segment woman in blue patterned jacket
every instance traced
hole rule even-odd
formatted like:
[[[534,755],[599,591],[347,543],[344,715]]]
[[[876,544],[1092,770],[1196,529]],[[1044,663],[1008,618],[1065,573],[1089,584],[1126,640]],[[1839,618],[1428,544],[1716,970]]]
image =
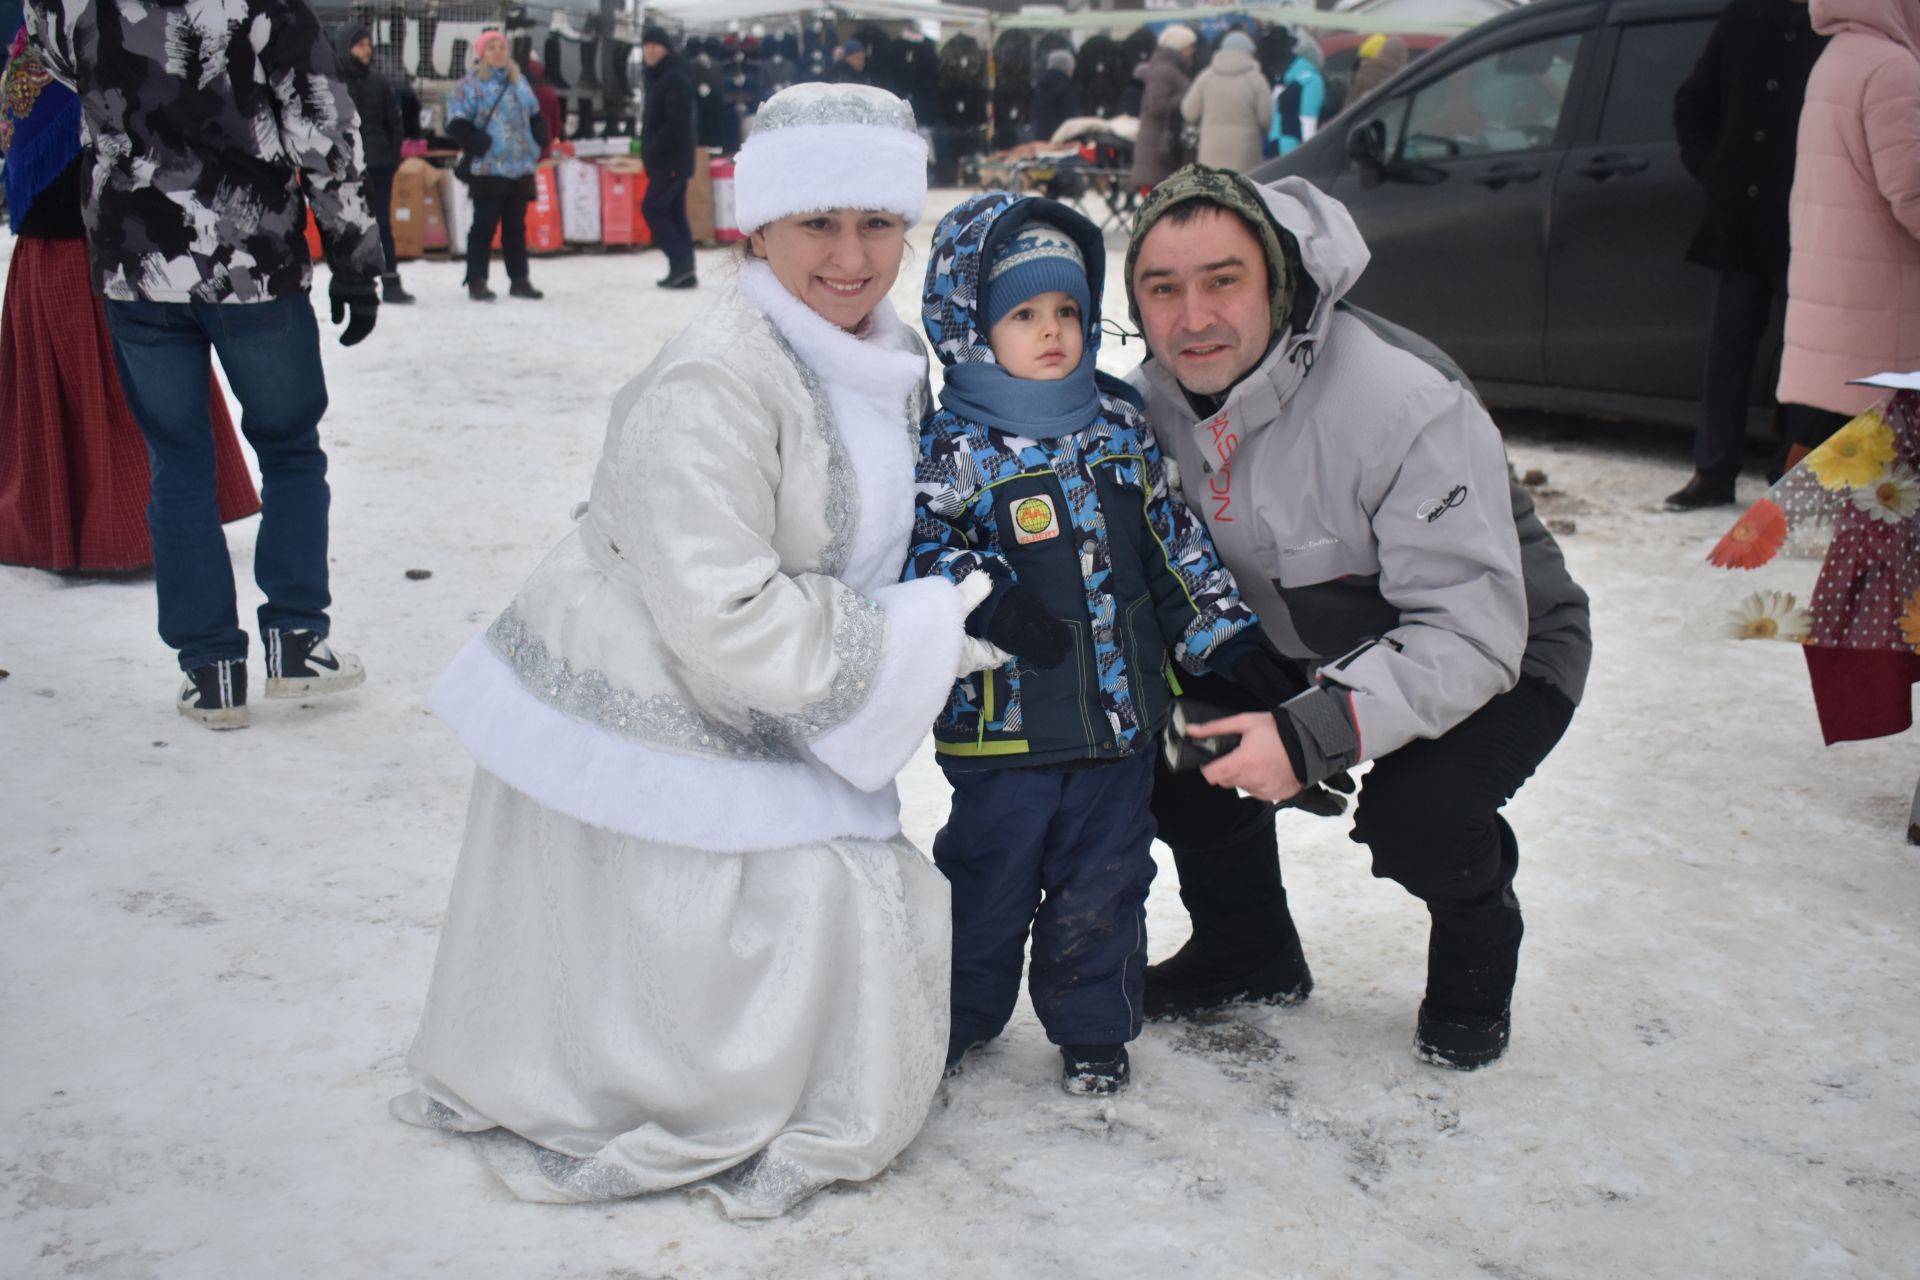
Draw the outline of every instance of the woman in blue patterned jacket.
[[[476,66],[456,87],[448,103],[448,132],[463,147],[474,216],[468,233],[466,282],[472,301],[492,301],[496,296],[487,286],[492,238],[498,226],[513,298],[538,299],[544,295],[530,284],[525,235],[526,209],[535,194],[534,176],[545,141],[546,125],[535,94],[513,60],[506,37],[496,29],[483,32],[475,45]]]

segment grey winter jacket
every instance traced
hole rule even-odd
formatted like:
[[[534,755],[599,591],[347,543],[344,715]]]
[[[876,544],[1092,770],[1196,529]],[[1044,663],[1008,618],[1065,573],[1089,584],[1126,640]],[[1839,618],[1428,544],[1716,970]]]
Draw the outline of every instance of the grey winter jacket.
[[[1182,115],[1199,129],[1198,161],[1208,166],[1244,171],[1257,167],[1263,158],[1264,142],[1274,110],[1272,90],[1254,56],[1234,48],[1218,52],[1191,85],[1182,102]]]
[[[1144,84],[1130,184],[1139,190],[1155,186],[1185,163],[1182,135],[1181,104],[1192,81],[1183,55],[1160,47],[1149,60],[1135,69],[1134,75]]]
[[[1319,668],[1317,686],[1285,704],[1302,748],[1306,784],[1419,739],[1438,737],[1529,673],[1579,701],[1591,652],[1587,597],[1567,574],[1559,549],[1509,475],[1499,432],[1469,389],[1441,372],[1446,358],[1412,334],[1336,305],[1365,268],[1369,254],[1345,208],[1301,179],[1287,178],[1260,190],[1271,216],[1298,244],[1306,281],[1297,281],[1292,328],[1212,413],[1201,417],[1169,372],[1150,358],[1134,375],[1166,452],[1176,460],[1185,499],[1206,520],[1222,558],[1280,651]]]

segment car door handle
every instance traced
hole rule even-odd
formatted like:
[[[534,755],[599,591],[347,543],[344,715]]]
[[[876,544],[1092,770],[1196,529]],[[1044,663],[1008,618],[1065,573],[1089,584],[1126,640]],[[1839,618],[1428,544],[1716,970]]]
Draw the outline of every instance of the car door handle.
[[[1521,183],[1533,181],[1541,176],[1540,169],[1518,162],[1505,162],[1491,167],[1484,173],[1474,178],[1474,181],[1493,190],[1499,190],[1511,183]]]
[[[1616,176],[1638,173],[1648,168],[1650,162],[1643,157],[1627,153],[1603,153],[1595,156],[1575,171],[1598,182],[1604,182]]]

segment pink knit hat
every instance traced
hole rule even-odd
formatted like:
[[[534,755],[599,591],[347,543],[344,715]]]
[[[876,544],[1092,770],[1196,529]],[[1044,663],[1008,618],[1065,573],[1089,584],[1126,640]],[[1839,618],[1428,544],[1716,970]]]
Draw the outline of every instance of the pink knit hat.
[[[505,37],[501,30],[491,28],[482,31],[475,41],[472,47],[472,55],[476,60],[482,56],[489,43],[495,40],[506,41]]]

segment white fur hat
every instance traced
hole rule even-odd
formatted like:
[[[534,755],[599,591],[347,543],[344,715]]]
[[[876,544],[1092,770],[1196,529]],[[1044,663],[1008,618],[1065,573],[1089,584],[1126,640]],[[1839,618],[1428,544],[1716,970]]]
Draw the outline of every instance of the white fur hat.
[[[874,209],[897,213],[912,225],[922,214],[927,188],[928,148],[916,130],[912,108],[901,98],[868,85],[804,83],[780,91],[763,104],[735,163],[735,200],[737,223],[742,231],[754,231],[785,216],[843,208]]]

